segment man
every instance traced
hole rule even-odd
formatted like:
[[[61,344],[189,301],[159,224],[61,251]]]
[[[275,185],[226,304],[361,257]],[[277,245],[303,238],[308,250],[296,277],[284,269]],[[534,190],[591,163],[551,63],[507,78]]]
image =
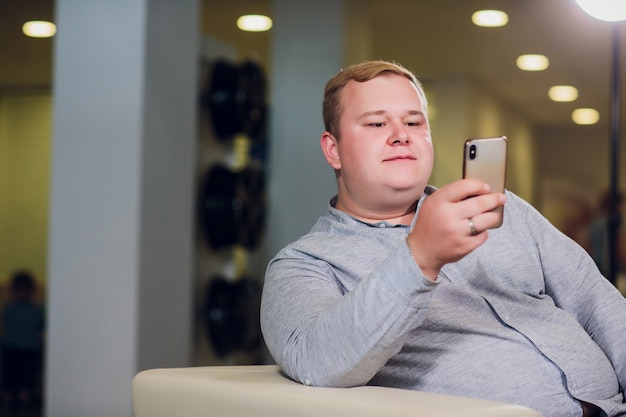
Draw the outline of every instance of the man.
[[[528,406],[550,417],[626,415],[623,390],[626,385],[626,300],[601,274],[584,250],[556,229],[529,205],[507,190],[506,195],[490,192],[487,185],[477,180],[460,180],[436,190],[427,185],[433,164],[433,150],[427,115],[427,104],[423,89],[412,73],[397,64],[375,61],[349,67],[332,78],[326,86],[323,108],[325,131],[321,137],[322,152],[336,173],[338,193],[309,233],[279,252],[268,266],[262,299],[261,324],[267,346],[280,367],[294,379],[308,385],[344,387],[368,384],[412,389],[501,401]],[[504,205],[504,223],[497,229],[488,229],[499,222],[494,208]]]

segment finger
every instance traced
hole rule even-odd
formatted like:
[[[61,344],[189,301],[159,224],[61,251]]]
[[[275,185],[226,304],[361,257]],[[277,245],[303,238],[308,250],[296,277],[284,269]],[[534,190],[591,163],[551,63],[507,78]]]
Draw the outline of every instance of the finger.
[[[469,233],[475,235],[486,231],[494,227],[500,223],[500,214],[494,211],[490,211],[475,216],[468,219],[468,230],[471,232]],[[471,223],[474,227],[476,233],[472,233],[471,227],[469,224],[469,220],[471,220]]]
[[[479,234],[479,231],[477,230],[472,217],[468,219],[468,224],[470,231],[470,235],[473,236]]]
[[[488,184],[482,181],[475,179],[462,179],[446,185],[439,189],[436,193],[440,193],[440,196],[445,198],[449,201],[458,202],[474,196],[486,194],[490,192],[490,189]]]
[[[506,196],[501,193],[491,193],[472,197],[465,200],[459,204],[460,208],[460,216],[468,218],[472,218],[483,213],[491,212],[498,207],[503,206],[506,201]]]

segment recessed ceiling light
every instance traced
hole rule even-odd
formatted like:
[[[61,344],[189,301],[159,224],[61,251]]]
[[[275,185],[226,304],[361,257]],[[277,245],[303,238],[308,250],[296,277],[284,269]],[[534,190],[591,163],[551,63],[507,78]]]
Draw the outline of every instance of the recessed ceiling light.
[[[252,14],[240,16],[237,20],[237,27],[242,30],[245,31],[259,32],[264,31],[271,29],[273,23],[271,19],[267,16],[261,15]]]
[[[519,68],[526,71],[541,71],[546,69],[549,65],[549,61],[547,57],[543,55],[537,54],[526,54],[518,57],[516,63]]]
[[[578,91],[575,87],[571,86],[563,85],[557,85],[551,87],[548,92],[549,98],[556,102],[571,102],[576,100],[578,96]]]
[[[618,21],[626,19],[626,3],[622,0],[575,0],[583,10],[590,15],[598,19],[606,21]]]
[[[599,113],[596,109],[590,108],[577,108],[572,113],[572,119],[576,124],[583,125],[591,125],[596,124],[599,120]]]
[[[505,12],[498,10],[480,10],[472,13],[472,21],[475,25],[483,27],[500,27],[506,25],[508,22],[508,16]]]
[[[48,38],[54,36],[56,33],[56,26],[54,23],[47,21],[28,21],[22,25],[22,30],[24,34],[30,37],[43,38]]]

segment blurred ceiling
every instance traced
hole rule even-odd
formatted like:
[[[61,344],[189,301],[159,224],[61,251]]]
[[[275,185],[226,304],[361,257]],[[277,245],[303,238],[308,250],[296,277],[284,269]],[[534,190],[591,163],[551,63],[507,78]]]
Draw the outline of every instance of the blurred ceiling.
[[[588,15],[572,0],[348,0],[348,13],[364,15],[370,28],[371,58],[395,60],[410,68],[423,80],[439,77],[467,77],[497,97],[514,111],[520,113],[535,126],[550,129],[586,129],[594,134],[607,131],[609,116],[611,53],[613,26],[618,25],[621,31],[620,41],[622,85],[626,85],[626,22],[610,23],[597,20]],[[242,54],[258,54],[267,63],[271,33],[243,33],[235,28],[235,20],[241,13],[268,13],[271,17],[271,2],[267,0],[204,0],[205,13],[202,20],[204,31],[237,47]],[[509,25],[499,28],[479,28],[471,22],[471,13],[481,9],[498,9],[506,11],[509,16]],[[515,62],[518,55],[537,52],[550,58],[550,68],[541,72],[525,72],[518,69]],[[547,94],[549,87],[558,84],[568,84],[579,88],[579,97],[574,103],[552,103]],[[576,126],[571,120],[571,112],[578,107],[593,107],[600,111],[600,122],[596,127]]]
[[[569,116],[575,107],[595,107],[601,112],[601,123],[593,129],[605,129],[608,124],[612,34],[613,25],[621,28],[620,42],[622,85],[626,85],[626,22],[612,23],[599,21],[585,14],[573,0],[347,0],[347,13],[356,12],[355,6],[365,17],[370,28],[371,57],[398,61],[411,69],[423,80],[444,76],[469,78],[538,127],[560,129],[574,128],[592,129],[588,127],[576,127]],[[0,0],[0,88],[35,85],[50,85],[53,42],[49,39],[30,39],[21,34],[21,24],[28,19],[53,19],[53,0]],[[242,56],[256,55],[265,63],[269,62],[271,33],[243,33],[235,27],[236,18],[242,13],[265,13],[271,15],[271,0],[202,0],[201,26],[207,34],[235,47]],[[499,28],[480,28],[473,25],[470,18],[475,9],[501,9],[509,14],[509,25]],[[515,65],[516,56],[525,53],[542,53],[550,58],[550,67],[544,72],[522,72]],[[580,97],[573,103],[557,103],[550,101],[547,95],[548,88],[556,84],[569,84],[578,88]]]
[[[21,28],[24,22],[31,20],[53,20],[53,0],[0,0],[0,89],[14,88],[16,87],[49,86],[51,81],[52,55],[52,39],[39,39],[29,38],[22,34]]]

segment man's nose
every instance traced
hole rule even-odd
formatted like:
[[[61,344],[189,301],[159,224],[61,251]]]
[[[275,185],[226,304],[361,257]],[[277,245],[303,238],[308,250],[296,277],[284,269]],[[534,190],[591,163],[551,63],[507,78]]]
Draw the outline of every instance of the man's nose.
[[[404,124],[400,123],[400,124],[394,126],[394,128],[390,137],[390,144],[408,144],[410,140],[409,135]]]

